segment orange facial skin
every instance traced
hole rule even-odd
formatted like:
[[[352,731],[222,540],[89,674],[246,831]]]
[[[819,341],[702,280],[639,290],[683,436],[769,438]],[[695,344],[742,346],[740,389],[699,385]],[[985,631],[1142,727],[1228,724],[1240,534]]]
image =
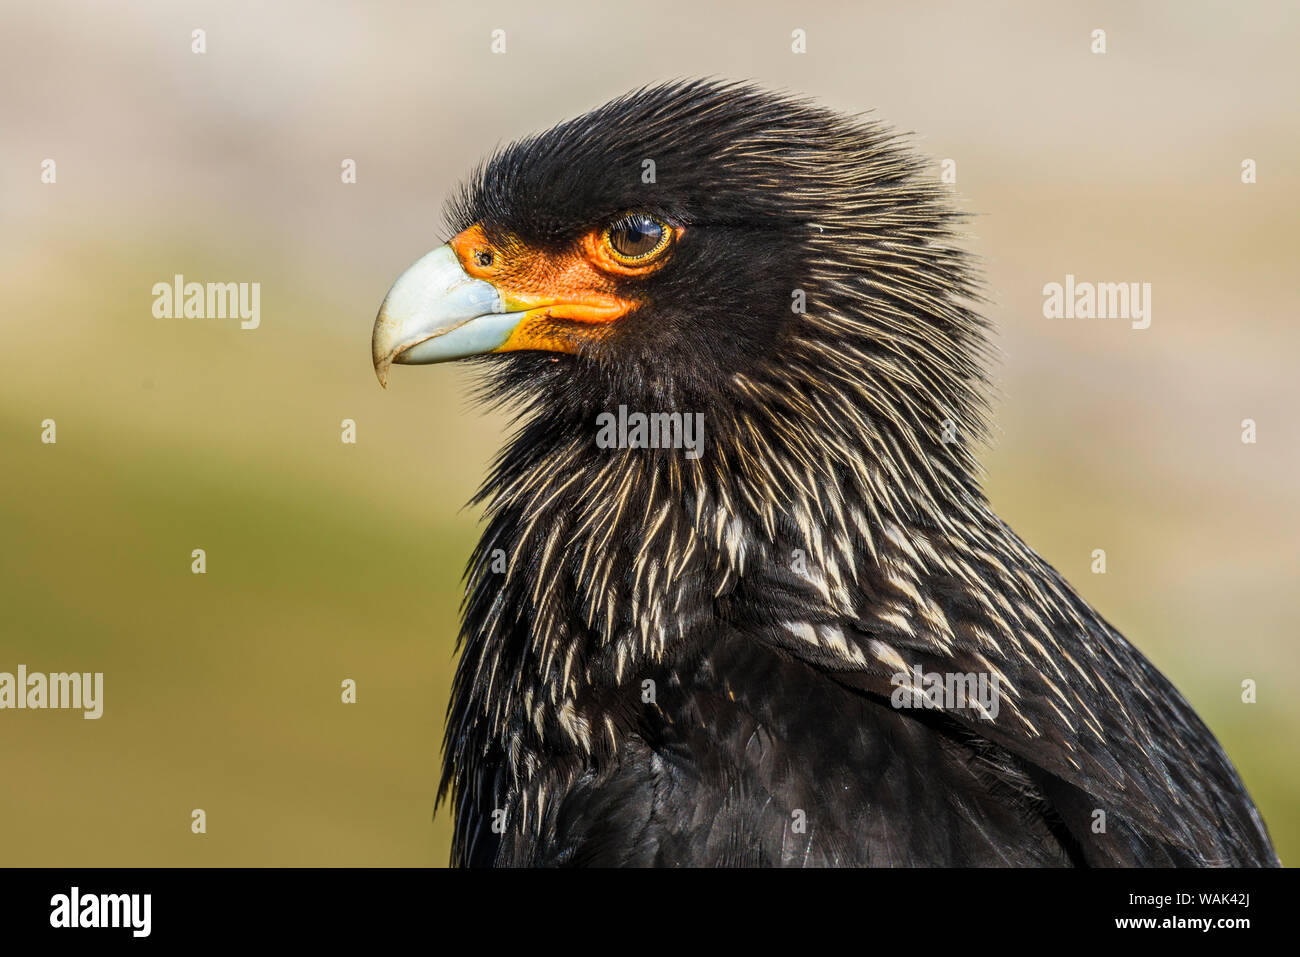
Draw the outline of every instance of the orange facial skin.
[[[467,274],[491,283],[500,291],[508,309],[526,313],[498,352],[532,350],[578,353],[584,341],[597,336],[637,305],[636,301],[620,297],[614,292],[619,278],[649,275],[664,266],[674,242],[669,242],[663,253],[644,263],[629,265],[619,261],[609,247],[600,228],[583,236],[572,248],[561,253],[543,252],[509,239],[493,244],[477,224],[456,235],[449,243]],[[674,241],[683,230],[673,227]]]

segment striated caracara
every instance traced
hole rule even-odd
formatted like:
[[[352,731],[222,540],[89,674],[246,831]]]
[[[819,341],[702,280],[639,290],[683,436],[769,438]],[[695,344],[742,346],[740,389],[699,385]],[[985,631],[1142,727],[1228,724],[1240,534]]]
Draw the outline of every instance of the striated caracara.
[[[489,396],[520,408],[520,425],[481,490],[487,528],[468,568],[461,651],[448,719],[442,789],[455,809],[453,863],[471,865],[1276,865],[1259,813],[1215,739],[1169,682],[993,513],[980,489],[975,454],[985,428],[986,322],[976,313],[972,266],[957,244],[958,215],[920,161],[884,127],[745,85],[690,81],[644,89],[496,152],[448,207],[454,238],[415,263],[390,289],[373,330],[373,361],[383,383],[392,365],[477,357]]]

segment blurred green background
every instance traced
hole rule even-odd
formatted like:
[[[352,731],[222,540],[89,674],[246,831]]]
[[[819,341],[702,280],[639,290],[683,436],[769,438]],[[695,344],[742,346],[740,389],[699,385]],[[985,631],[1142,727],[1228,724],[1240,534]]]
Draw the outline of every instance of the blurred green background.
[[[755,79],[916,130],[920,150],[958,162],[958,192],[972,219],[970,247],[986,259],[991,316],[999,328],[998,441],[985,457],[990,495],[1004,517],[1173,679],[1221,739],[1260,806],[1284,860],[1300,856],[1298,517],[1297,239],[1297,16],[1293,5],[1094,4],[1084,14],[1025,4],[547,4],[49,3],[0,9],[0,671],[104,671],[105,714],[93,722],[76,712],[0,711],[0,863],[12,865],[442,865],[448,857],[448,817],[432,812],[463,565],[476,535],[476,513],[464,508],[507,427],[469,404],[464,369],[397,369],[385,394],[370,370],[369,325],[392,279],[441,239],[440,204],[471,163],[502,141],[548,126],[645,81],[704,74]],[[1135,332],[1122,320],[1044,320],[1041,287],[1069,273],[1083,280],[1152,282],[1153,325]],[[244,332],[234,320],[155,320],[151,287],[179,272],[192,281],[261,282],[262,327]],[[1109,53],[1089,53],[1092,29],[1107,29]],[[190,834],[190,809],[207,811],[208,834]],[[192,548],[207,549],[207,575],[190,574]],[[1092,549],[1107,549],[1108,574],[1089,573]],[[1241,444],[1241,419],[1258,421],[1259,443]],[[1245,157],[1259,162],[1257,185],[1239,183]],[[358,682],[358,704],[339,703],[342,679]],[[808,31],[808,54],[790,53],[792,29]],[[1258,681],[1258,704],[1240,703],[1242,679]],[[488,52],[494,28],[507,30],[507,54]],[[39,442],[44,418],[57,420],[57,445]],[[339,441],[343,418],[357,421],[357,445]],[[40,183],[43,159],[57,161],[57,184]],[[345,158],[357,161],[358,183],[339,182]],[[206,29],[207,54],[190,52],[195,28]]]

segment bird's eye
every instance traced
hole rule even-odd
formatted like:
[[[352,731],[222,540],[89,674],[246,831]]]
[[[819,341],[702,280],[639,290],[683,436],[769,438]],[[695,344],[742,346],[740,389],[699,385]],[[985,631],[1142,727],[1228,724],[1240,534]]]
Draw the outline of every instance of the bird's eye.
[[[666,224],[648,213],[630,213],[619,217],[604,230],[604,243],[615,260],[626,265],[640,264],[652,259],[666,248],[672,236],[672,231]]]

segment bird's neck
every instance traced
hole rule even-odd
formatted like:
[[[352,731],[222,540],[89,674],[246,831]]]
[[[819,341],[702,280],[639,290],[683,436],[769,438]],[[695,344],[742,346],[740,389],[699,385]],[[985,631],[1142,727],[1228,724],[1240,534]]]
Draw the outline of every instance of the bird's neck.
[[[587,755],[617,746],[618,733],[607,725],[617,696],[637,694],[648,672],[695,650],[728,621],[728,607],[745,608],[755,594],[775,622],[800,623],[862,613],[851,598],[871,581],[899,573],[886,565],[918,534],[943,535],[934,521],[966,521],[986,530],[996,528],[973,483],[949,479],[961,469],[899,459],[907,451],[943,456],[941,446],[875,431],[875,445],[845,441],[853,419],[822,431],[827,443],[818,450],[800,444],[808,428],[751,419],[714,422],[702,456],[688,459],[683,449],[601,448],[595,440],[598,423],[529,423],[506,451],[480,496],[487,504],[487,529],[471,562],[460,665],[448,729],[449,775],[457,747],[468,753],[497,740],[517,776],[527,776],[530,755],[568,749]]]

